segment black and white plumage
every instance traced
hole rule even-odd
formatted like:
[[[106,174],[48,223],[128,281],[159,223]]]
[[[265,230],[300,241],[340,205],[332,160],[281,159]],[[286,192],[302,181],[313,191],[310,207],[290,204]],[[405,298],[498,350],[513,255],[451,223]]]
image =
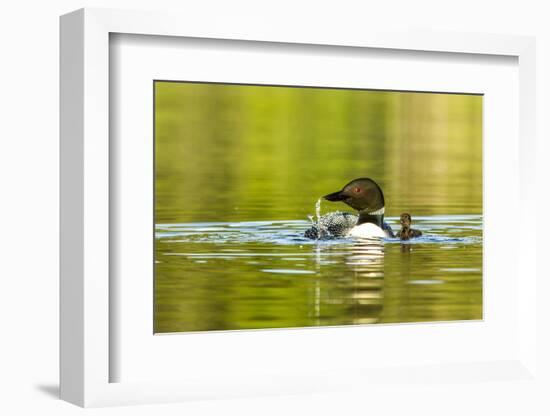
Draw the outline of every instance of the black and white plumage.
[[[311,227],[304,232],[304,237],[311,239],[328,239],[348,236],[350,232],[358,223],[359,216],[348,212],[336,212],[328,213],[320,217],[318,221],[313,223]],[[391,227],[386,222],[382,222],[382,229],[387,233],[387,237],[393,238],[395,235]]]
[[[353,227],[357,225],[358,215],[346,212],[331,212],[320,217],[317,222],[314,222],[312,226],[304,232],[304,237],[312,239],[327,239],[346,236]]]

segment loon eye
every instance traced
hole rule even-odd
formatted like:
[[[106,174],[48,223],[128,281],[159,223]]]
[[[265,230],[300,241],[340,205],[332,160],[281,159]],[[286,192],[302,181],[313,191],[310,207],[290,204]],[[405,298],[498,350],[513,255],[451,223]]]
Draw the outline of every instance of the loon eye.
[[[354,194],[355,193],[360,193],[361,189],[362,188],[356,187],[353,189]]]

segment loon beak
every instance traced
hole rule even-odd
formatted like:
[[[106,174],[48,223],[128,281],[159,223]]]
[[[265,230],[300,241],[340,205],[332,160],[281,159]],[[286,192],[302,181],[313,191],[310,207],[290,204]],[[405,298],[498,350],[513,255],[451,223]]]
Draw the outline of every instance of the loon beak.
[[[325,200],[332,201],[341,201],[347,198],[347,197],[342,191],[338,191],[330,194],[326,195],[323,197]]]

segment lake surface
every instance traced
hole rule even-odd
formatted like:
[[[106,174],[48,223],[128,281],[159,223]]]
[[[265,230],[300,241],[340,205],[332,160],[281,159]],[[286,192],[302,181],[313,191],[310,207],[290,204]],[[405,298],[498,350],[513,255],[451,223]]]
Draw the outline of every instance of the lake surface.
[[[478,319],[482,319],[482,258],[481,217],[476,215],[416,217],[416,225],[425,233],[423,237],[407,242],[390,239],[384,241],[343,239],[312,241],[302,237],[303,232],[311,223],[304,221],[212,222],[157,225],[157,332],[266,328]],[[387,218],[394,229],[398,229],[398,218]]]
[[[435,94],[159,82],[155,83],[155,226],[155,332],[169,332],[482,319],[482,96]],[[372,241],[345,239],[314,241],[302,238],[319,196],[338,190],[352,178],[371,177],[383,188],[386,202],[386,220],[397,232],[400,212],[411,213],[414,227],[422,230],[424,237],[405,243],[396,240]],[[323,201],[322,212],[351,210],[343,204]]]

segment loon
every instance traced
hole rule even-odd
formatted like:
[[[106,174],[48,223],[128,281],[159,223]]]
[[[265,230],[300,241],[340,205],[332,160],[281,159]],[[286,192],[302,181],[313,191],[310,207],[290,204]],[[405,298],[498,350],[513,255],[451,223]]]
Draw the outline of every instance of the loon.
[[[412,220],[410,214],[406,213],[401,213],[400,220],[402,227],[397,236],[402,240],[408,240],[412,238],[420,237],[423,233],[421,231],[410,228]]]
[[[381,189],[375,181],[369,178],[359,178],[351,181],[340,190],[324,196],[325,201],[341,201],[358,211],[359,215],[338,212],[327,214],[320,218],[319,222],[305,232],[304,236],[308,238],[337,237],[343,237],[347,236],[367,238],[378,237],[387,238],[395,236],[390,226],[384,222],[384,197]]]

